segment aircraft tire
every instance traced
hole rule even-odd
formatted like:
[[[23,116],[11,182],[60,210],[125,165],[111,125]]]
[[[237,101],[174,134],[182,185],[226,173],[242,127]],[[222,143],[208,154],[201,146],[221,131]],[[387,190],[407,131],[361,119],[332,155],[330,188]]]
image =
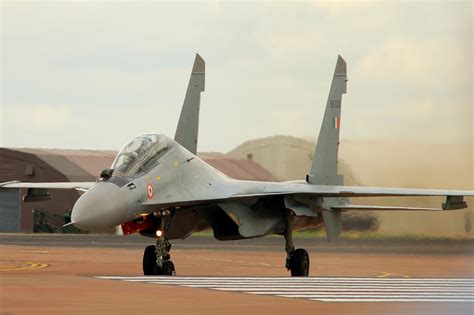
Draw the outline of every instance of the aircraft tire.
[[[170,260],[168,260],[163,263],[163,267],[162,274],[165,275],[169,276],[173,276],[176,274],[175,269],[174,263]]]
[[[153,267],[153,275],[163,275],[163,271],[162,268],[161,268],[155,263]]]
[[[143,271],[144,275],[155,275],[156,269],[155,271],[155,267],[159,268],[156,264],[156,260],[155,247],[154,245],[150,245],[145,248],[143,258]]]
[[[305,277],[309,275],[309,271],[310,263],[309,256],[308,252],[304,249],[297,249],[291,254],[290,263],[291,277]]]

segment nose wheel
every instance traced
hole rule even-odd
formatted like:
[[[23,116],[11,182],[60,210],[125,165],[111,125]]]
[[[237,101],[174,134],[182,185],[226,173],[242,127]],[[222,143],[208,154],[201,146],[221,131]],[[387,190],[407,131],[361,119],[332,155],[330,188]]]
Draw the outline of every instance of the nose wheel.
[[[146,247],[144,251],[143,258],[143,271],[144,275],[155,275],[174,276],[176,273],[174,263],[171,261],[170,256],[171,244],[165,236],[165,232],[169,221],[168,219],[170,215],[169,211],[163,211],[161,214],[162,217],[161,222],[161,228],[157,232],[156,245],[151,245]]]
[[[157,267],[156,262],[156,257],[155,252],[156,246],[152,245],[145,247],[143,258],[143,271],[144,275],[155,275],[155,267]]]

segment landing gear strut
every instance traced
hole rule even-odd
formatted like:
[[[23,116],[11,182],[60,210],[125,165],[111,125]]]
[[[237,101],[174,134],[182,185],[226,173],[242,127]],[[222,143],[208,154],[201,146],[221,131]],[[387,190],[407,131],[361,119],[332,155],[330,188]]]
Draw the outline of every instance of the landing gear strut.
[[[292,216],[287,215],[286,220],[286,226],[284,235],[285,241],[285,249],[287,254],[286,263],[286,268],[291,272],[291,276],[308,276],[310,263],[308,252],[304,249],[297,249],[295,250],[293,242],[292,233]]]
[[[165,232],[170,214],[169,210],[166,210],[160,213],[161,217],[161,226],[157,233],[156,246],[154,245],[146,246],[143,257],[143,271],[144,275],[159,275],[174,276],[176,273],[174,265],[170,258],[170,254],[171,244],[165,236]]]

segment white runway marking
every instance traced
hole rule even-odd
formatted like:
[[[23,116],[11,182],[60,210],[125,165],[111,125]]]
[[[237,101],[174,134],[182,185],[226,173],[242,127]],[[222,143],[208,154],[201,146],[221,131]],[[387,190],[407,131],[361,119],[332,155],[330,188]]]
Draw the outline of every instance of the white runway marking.
[[[96,278],[105,279],[147,283],[161,285],[174,285],[195,288],[203,288],[229,292],[240,292],[258,295],[268,295],[292,298],[302,298],[316,301],[333,302],[461,302],[474,303],[474,279],[458,278],[370,278],[318,277],[297,278],[281,277],[178,277],[144,276],[127,277],[113,276],[101,276]]]

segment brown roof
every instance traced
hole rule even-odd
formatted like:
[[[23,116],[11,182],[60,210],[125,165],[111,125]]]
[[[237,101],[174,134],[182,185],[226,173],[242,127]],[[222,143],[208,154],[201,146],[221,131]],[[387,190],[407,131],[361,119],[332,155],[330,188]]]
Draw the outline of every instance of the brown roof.
[[[102,150],[74,150],[52,149],[15,148],[8,151],[16,151],[33,155],[40,159],[65,176],[70,181],[92,181],[96,179],[103,168],[110,167],[116,154],[116,151]],[[275,177],[268,171],[253,160],[232,158],[220,153],[199,153],[199,157],[212,166],[228,176],[237,179],[248,180],[271,181],[276,181]],[[0,177],[0,182],[4,181]]]
[[[72,150],[50,149],[36,149],[27,148],[23,149],[14,149],[14,150],[31,154],[36,156],[66,176],[71,181],[88,181],[95,180],[102,169],[111,165],[115,156],[116,152],[112,151],[98,150]]]

